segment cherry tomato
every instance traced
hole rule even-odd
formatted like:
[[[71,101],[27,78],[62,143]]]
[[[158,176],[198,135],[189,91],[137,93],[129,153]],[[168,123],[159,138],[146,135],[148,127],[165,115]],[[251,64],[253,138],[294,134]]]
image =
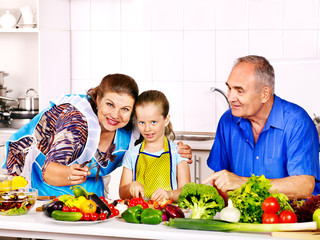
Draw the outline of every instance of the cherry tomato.
[[[90,218],[93,222],[94,221],[98,220],[99,216],[99,214],[97,213],[92,213]]]
[[[114,216],[118,216],[119,214],[119,210],[115,208],[113,212],[112,213]]]
[[[295,213],[291,211],[284,210],[282,211],[281,212],[279,216],[279,222],[282,223],[296,223],[297,221],[297,217]]]
[[[100,196],[100,199],[105,202],[106,200],[104,196]]]
[[[280,205],[276,198],[274,197],[269,197],[267,198],[266,198],[262,204],[262,208],[265,214],[266,213],[277,213],[280,209]]]
[[[74,206],[75,207],[71,207],[70,211],[73,212],[80,212],[80,209]]]
[[[91,219],[91,214],[87,213],[83,213],[83,219],[86,221],[90,221]]]
[[[112,212],[113,212],[115,208],[114,205],[110,204],[108,204],[108,206],[111,211]]]
[[[99,218],[101,220],[106,220],[107,216],[105,213],[100,213]]]
[[[62,211],[65,212],[70,212],[70,208],[67,206],[63,206]]]
[[[262,218],[262,223],[266,224],[270,224],[279,223],[279,218],[277,214],[275,213],[263,213]]]
[[[81,211],[81,212],[85,213],[89,213],[91,214],[96,212],[97,206],[95,202],[91,200],[85,200],[81,205],[80,209]]]

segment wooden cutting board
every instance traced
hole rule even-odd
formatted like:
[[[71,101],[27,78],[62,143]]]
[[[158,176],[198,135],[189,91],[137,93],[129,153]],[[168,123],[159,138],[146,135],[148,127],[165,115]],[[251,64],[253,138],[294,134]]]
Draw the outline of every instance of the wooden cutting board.
[[[320,240],[320,231],[309,231],[311,232],[306,231],[304,232],[273,232],[272,231],[271,236],[281,238],[302,239],[300,240]]]

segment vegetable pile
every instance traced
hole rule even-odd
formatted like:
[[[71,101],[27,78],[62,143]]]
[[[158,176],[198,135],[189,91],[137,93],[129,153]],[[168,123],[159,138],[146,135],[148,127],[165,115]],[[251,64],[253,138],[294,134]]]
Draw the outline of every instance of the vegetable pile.
[[[147,202],[140,198],[133,198],[128,201],[129,208],[122,213],[122,217],[126,222],[131,223],[157,224],[161,223],[162,221],[166,221],[172,218],[185,218],[184,214],[178,206],[171,204],[173,202],[172,199],[168,200],[164,200],[160,202],[151,200]]]
[[[240,218],[240,222],[247,223],[262,223],[262,215],[263,213],[262,204],[265,199],[271,196],[276,198],[280,205],[280,210],[289,210],[293,211],[288,201],[288,197],[284,194],[280,193],[270,193],[269,190],[271,187],[270,180],[266,179],[264,175],[258,176],[252,175],[247,182],[237,189],[233,191],[228,191],[229,197],[233,203],[234,207],[240,210],[241,214]]]
[[[219,194],[216,188],[212,186],[190,182],[185,185],[181,191],[178,200],[178,206],[182,209],[186,209],[188,208],[192,210],[190,218],[195,219],[212,219],[216,214],[216,212],[220,212],[225,205],[224,200]]]
[[[64,221],[78,221],[82,220],[87,221],[106,220],[107,218],[111,218],[119,215],[119,210],[117,210],[113,204],[109,204],[107,200],[103,197],[99,197],[93,193],[88,193],[81,185],[77,185],[70,188],[73,190],[74,195],[66,194],[62,195],[48,203],[42,206],[42,210],[46,216],[54,218],[55,220]]]

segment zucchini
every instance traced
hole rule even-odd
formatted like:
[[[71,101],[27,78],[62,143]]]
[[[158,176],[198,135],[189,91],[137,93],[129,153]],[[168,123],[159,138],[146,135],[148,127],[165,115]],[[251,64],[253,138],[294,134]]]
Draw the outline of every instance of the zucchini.
[[[65,212],[58,210],[54,210],[51,215],[52,218],[56,220],[63,221],[77,221],[81,219],[82,217],[82,213],[80,212]]]

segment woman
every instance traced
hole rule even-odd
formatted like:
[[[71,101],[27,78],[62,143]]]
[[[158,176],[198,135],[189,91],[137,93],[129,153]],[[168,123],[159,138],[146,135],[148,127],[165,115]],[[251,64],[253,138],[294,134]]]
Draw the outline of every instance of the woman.
[[[138,95],[138,87],[135,81],[131,77],[121,74],[112,74],[103,78],[99,86],[88,91],[86,95],[70,95],[62,96],[52,102],[50,107],[41,112],[28,124],[15,133],[6,144],[6,160],[4,164],[10,174],[24,176],[28,181],[30,186],[38,189],[40,195],[58,195],[71,193],[70,185],[80,184],[90,192],[95,192],[98,196],[103,196],[104,186],[102,177],[110,173],[122,164],[122,158],[126,150],[132,145],[139,134],[134,134],[131,121],[133,114],[134,103]],[[187,145],[187,157],[190,157],[191,150]]]

